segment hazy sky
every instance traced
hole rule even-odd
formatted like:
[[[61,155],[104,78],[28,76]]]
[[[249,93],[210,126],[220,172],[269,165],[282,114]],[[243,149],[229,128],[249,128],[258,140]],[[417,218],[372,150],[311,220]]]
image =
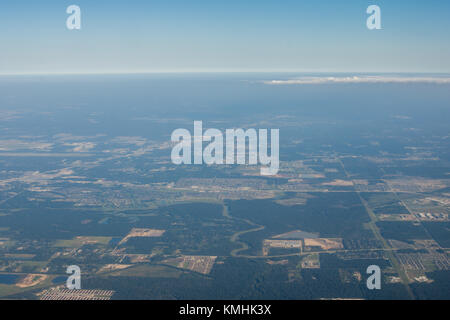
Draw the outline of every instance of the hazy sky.
[[[144,1],[132,0],[90,0],[56,1],[16,0],[0,2],[0,73],[110,72],[213,71],[295,71],[370,72],[450,72],[450,1],[434,0],[392,0],[388,1],[336,0],[285,1],[281,0],[231,0],[221,1],[179,0]],[[368,30],[366,26],[366,8],[371,4],[380,5],[382,15],[382,30]],[[70,31],[66,27],[66,8],[74,3],[82,9],[82,29]]]

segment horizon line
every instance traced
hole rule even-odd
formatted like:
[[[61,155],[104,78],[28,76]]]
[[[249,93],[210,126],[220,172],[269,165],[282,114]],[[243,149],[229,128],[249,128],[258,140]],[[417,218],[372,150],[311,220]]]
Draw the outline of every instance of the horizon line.
[[[450,71],[440,72],[410,71],[337,71],[329,70],[331,71],[305,70],[299,70],[270,69],[266,70],[262,69],[246,70],[222,70],[218,69],[204,70],[199,69],[197,70],[193,69],[191,70],[160,70],[138,71],[109,71],[87,72],[73,72],[69,71],[65,72],[14,72],[0,73],[0,76],[48,76],[81,75],[135,75],[158,74],[203,74],[222,73],[224,74],[241,73],[302,73],[331,74],[329,73],[338,74],[398,74],[437,75],[450,75]]]
[[[0,73],[0,77],[11,76],[77,76],[114,75],[134,75],[167,74],[207,74],[220,73],[224,74],[241,73],[248,73],[252,74],[263,73],[282,73],[325,74],[356,74],[360,75],[390,74],[405,75],[409,74],[424,75],[450,75],[450,72],[436,72],[414,71],[321,71],[289,70],[163,70],[159,71],[115,71],[93,72],[16,72]]]

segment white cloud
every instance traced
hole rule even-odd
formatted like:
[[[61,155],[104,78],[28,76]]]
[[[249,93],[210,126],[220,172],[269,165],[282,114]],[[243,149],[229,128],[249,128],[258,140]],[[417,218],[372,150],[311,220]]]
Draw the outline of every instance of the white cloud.
[[[111,140],[113,143],[122,144],[130,144],[138,146],[142,146],[146,144],[147,143],[147,139],[142,137],[136,136],[119,136]]]
[[[276,80],[264,81],[265,84],[274,85],[293,85],[316,84],[353,83],[420,83],[443,84],[450,84],[450,77],[412,77],[390,76],[353,76],[349,77],[304,77],[286,80]]]
[[[52,149],[53,145],[54,144],[46,142],[38,141],[28,141],[12,139],[10,140],[0,140],[0,151],[4,151],[25,150],[48,151]]]
[[[69,146],[73,147],[72,151],[75,152],[87,152],[94,148],[96,145],[95,143],[89,142],[75,142],[73,143],[67,143],[63,145],[68,146]]]

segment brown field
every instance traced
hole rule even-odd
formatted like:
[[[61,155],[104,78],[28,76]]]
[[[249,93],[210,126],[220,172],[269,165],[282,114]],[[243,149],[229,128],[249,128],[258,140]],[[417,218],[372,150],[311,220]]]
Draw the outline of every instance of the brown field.
[[[28,274],[25,278],[20,281],[21,282],[16,283],[16,286],[22,288],[26,288],[35,286],[44,281],[49,277],[47,275],[33,274]]]
[[[414,221],[415,219],[415,217],[413,215],[409,214],[379,214],[378,217],[381,221]]]
[[[267,263],[267,264],[274,265],[287,265],[289,261],[285,259],[285,260],[276,261],[272,260],[268,260]]]
[[[305,245],[305,247],[319,247],[324,250],[337,249],[343,249],[343,246],[342,239],[337,238],[331,239],[333,238],[318,238],[316,239],[304,239]]]
[[[128,235],[123,238],[119,243],[119,245],[124,243],[128,241],[130,238],[137,237],[159,237],[163,235],[165,231],[165,230],[150,229],[142,228],[133,228]]]
[[[323,185],[332,186],[353,186],[353,181],[343,180],[337,179],[331,182],[323,183]]]
[[[209,274],[211,271],[217,257],[215,256],[182,256],[173,259],[169,259],[163,262],[169,265],[176,266],[177,268],[190,270],[196,272],[203,274]]]
[[[283,248],[287,249],[292,248],[299,248],[301,251],[302,245],[302,240],[264,240],[263,243],[263,247],[262,251],[264,256],[268,256],[270,248]]]
[[[276,248],[301,248],[302,246],[302,241],[300,240],[264,240],[264,246],[266,246]]]
[[[109,265],[105,265],[97,272],[99,273],[106,272],[110,272],[112,271],[125,269],[132,266],[133,265],[119,264],[107,264]]]
[[[401,179],[385,180],[391,187],[393,191],[398,192],[431,192],[440,189],[446,188],[449,184],[448,180],[433,179],[415,178],[406,177]]]

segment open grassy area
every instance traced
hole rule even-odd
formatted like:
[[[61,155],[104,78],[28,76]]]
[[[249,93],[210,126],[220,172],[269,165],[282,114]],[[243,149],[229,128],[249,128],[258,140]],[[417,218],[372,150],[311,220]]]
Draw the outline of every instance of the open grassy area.
[[[172,268],[164,266],[156,265],[137,265],[137,266],[111,273],[110,276],[134,277],[139,277],[160,278],[178,278],[182,273],[182,271]]]
[[[76,237],[72,239],[68,240],[57,240],[54,244],[55,247],[73,248],[77,248],[82,246],[86,244],[97,244],[106,245],[111,241],[112,237],[100,237],[92,236],[86,237],[82,236],[84,237]]]
[[[35,290],[40,288],[44,288],[52,285],[52,280],[57,276],[53,275],[49,275],[48,278],[41,282],[37,285],[31,287],[21,288],[12,283],[12,285],[0,284],[0,298],[6,298],[6,297],[20,293],[26,292],[31,290]]]

